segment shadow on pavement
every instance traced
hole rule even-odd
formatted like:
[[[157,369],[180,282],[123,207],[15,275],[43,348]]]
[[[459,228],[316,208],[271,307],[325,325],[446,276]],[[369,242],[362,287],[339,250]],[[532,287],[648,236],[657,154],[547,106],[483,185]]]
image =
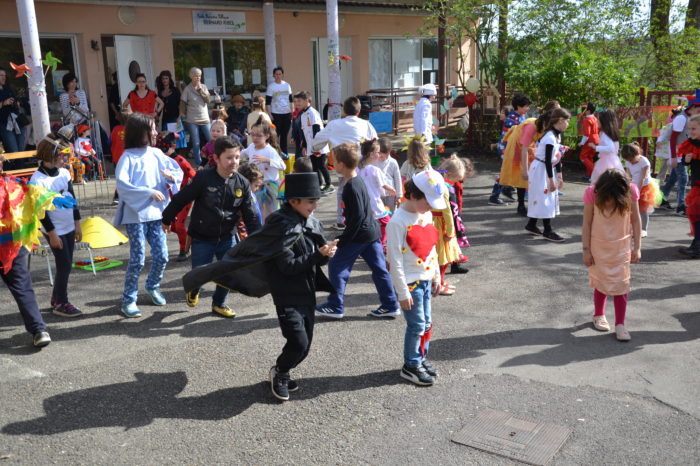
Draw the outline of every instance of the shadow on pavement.
[[[431,360],[458,360],[482,356],[485,350],[491,349],[524,347],[529,346],[550,346],[535,353],[518,355],[502,363],[498,367],[510,367],[528,365],[551,366],[562,366],[576,362],[610,358],[632,353],[648,345],[669,344],[690,341],[700,338],[700,312],[673,315],[679,321],[684,331],[636,331],[631,327],[632,340],[625,343],[619,342],[615,339],[614,332],[601,333],[597,332],[593,335],[576,336],[574,333],[584,329],[594,332],[590,323],[584,323],[568,328],[561,329],[547,328],[534,328],[436,340],[431,343]]]
[[[2,428],[2,433],[12,435],[48,435],[77,430],[104,427],[122,427],[129,429],[150,425],[156,418],[164,418],[204,420],[219,420],[228,419],[240,414],[256,403],[265,404],[278,404],[277,400],[272,397],[268,382],[260,382],[252,385],[222,389],[201,396],[181,397],[176,396],[186,388],[188,380],[184,371],[168,373],[135,373],[135,381],[118,383],[63,393],[45,399],[43,403],[45,415],[35,419],[8,424]],[[299,380],[300,390],[292,394],[292,401],[310,399],[327,393],[348,392],[403,383],[395,370],[360,375],[310,378]]]

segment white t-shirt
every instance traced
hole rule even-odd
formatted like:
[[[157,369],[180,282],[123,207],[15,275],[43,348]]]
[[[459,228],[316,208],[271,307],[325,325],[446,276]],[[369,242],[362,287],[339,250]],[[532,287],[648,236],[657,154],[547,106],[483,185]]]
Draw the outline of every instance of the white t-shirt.
[[[645,156],[641,156],[639,163],[634,164],[629,161],[626,161],[626,165],[630,172],[632,178],[632,182],[636,184],[640,189],[645,186],[651,183],[651,177],[650,162]],[[645,167],[648,168],[644,179],[641,179],[641,173]]]
[[[387,237],[387,255],[390,274],[399,300],[404,300],[411,296],[407,285],[418,280],[427,280],[438,281],[440,276],[436,248],[433,244],[424,260],[416,255],[409,245],[407,238],[409,228],[415,225],[425,228],[434,228],[432,224],[432,215],[430,211],[421,214],[409,212],[400,206],[395,212],[388,224],[386,229]],[[423,246],[429,246],[422,242],[428,240],[428,235],[420,234],[421,229],[416,229],[411,235],[415,235],[415,242]]]
[[[68,190],[68,186],[71,179],[70,173],[65,168],[60,168],[57,175],[52,177],[38,170],[32,175],[30,182],[54,192],[58,193],[65,197],[73,198]],[[60,236],[67,234],[75,230],[75,222],[73,209],[67,208],[58,208],[46,212],[54,226],[56,234]],[[45,233],[44,229],[42,226],[41,230]]]
[[[278,84],[275,82],[270,83],[267,87],[266,96],[271,97],[271,108],[270,106],[271,113],[278,114],[284,114],[291,113],[290,101],[289,100],[292,93],[291,87],[288,82],[283,81]]]
[[[364,182],[370,198],[370,206],[375,219],[379,219],[387,215],[385,207],[381,197],[383,193],[383,186],[387,184],[382,171],[377,167],[373,165],[367,165],[362,168],[357,168],[357,174]]]
[[[381,169],[384,175],[386,182],[396,190],[396,195],[399,199],[403,196],[403,185],[398,162],[393,157],[389,156],[389,158],[383,161],[376,161],[373,165]],[[389,195],[386,192],[385,195]]]
[[[328,144],[333,147],[343,143],[354,143],[358,144],[365,140],[377,139],[377,134],[375,129],[368,121],[353,115],[340,119],[333,120],[314,137],[312,144],[313,150],[318,151]]]
[[[687,139],[687,133],[686,135],[688,119],[686,113],[682,112],[673,119],[672,124],[672,131],[681,133],[677,136],[676,143],[676,147]],[[681,157],[677,157],[679,161]]]
[[[265,181],[280,181],[280,171],[286,168],[285,163],[274,148],[268,144],[263,149],[256,149],[253,143],[241,152],[241,161],[246,161],[257,166],[262,171]],[[256,155],[264,156],[269,158],[271,162],[261,162],[256,160]]]
[[[313,139],[313,126],[318,124],[321,131],[324,127],[322,117],[316,109],[312,107],[308,107],[301,115],[301,125],[306,143],[307,151],[307,155],[311,155],[311,146]],[[328,147],[326,144],[319,152],[324,154],[330,152]]]

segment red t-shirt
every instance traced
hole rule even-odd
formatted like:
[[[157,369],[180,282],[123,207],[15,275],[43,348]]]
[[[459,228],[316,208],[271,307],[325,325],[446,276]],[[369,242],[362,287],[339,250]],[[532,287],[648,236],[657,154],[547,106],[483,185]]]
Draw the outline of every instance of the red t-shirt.
[[[116,165],[118,163],[119,159],[124,151],[124,141],[125,127],[122,125],[116,125],[112,131],[111,136],[111,151],[113,163]]]
[[[134,90],[129,93],[129,104],[132,111],[136,113],[150,114],[155,112],[156,98],[157,96],[154,90],[149,90],[144,98],[140,98]]]

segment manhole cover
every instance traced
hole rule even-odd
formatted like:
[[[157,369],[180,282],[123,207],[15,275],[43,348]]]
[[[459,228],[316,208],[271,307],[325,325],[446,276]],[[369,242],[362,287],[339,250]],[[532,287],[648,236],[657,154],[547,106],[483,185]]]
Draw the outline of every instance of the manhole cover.
[[[453,435],[451,441],[464,445],[529,464],[536,465],[546,465],[563,445],[571,433],[570,429],[557,425],[519,418],[505,412],[487,409],[478,412],[477,417]]]

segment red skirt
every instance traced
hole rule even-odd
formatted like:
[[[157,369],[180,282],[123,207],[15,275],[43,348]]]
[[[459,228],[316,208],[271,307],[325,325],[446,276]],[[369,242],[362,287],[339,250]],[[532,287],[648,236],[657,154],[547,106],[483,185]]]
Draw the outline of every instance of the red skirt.
[[[696,222],[700,221],[700,186],[694,186],[686,196],[686,214],[688,219],[690,223],[691,232],[691,236],[696,235],[694,230]]]

